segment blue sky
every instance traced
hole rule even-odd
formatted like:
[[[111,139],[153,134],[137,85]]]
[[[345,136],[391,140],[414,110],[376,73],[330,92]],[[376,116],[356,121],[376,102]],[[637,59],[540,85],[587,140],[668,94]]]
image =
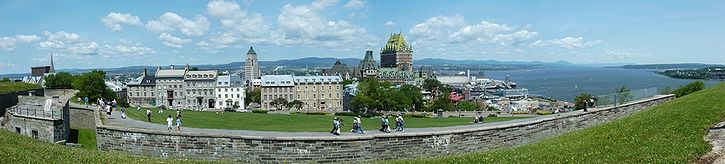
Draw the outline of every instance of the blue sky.
[[[243,61],[249,46],[254,46],[261,60],[273,60],[312,57],[362,58],[366,49],[378,51],[391,33],[402,32],[409,43],[413,45],[415,59],[432,58],[516,61],[566,61],[577,63],[671,63],[683,62],[725,63],[725,9],[725,1],[586,1],[573,3],[569,1],[380,1],[354,0],[281,1],[239,0],[231,1],[0,1],[0,63],[0,73],[28,73],[31,66],[47,65],[50,52],[54,54],[57,69],[112,67],[139,65],[200,64],[215,64]]]

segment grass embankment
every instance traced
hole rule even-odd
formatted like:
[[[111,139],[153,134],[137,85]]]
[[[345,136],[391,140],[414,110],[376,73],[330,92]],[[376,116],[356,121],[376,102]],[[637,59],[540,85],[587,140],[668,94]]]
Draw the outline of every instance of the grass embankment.
[[[514,148],[497,150],[489,152],[442,157],[399,161],[392,161],[396,163],[552,163],[683,163],[692,162],[711,150],[711,146],[702,138],[707,134],[710,127],[723,120],[725,113],[725,82],[713,87],[666,103],[610,123],[569,133],[529,145]]]
[[[19,82],[0,82],[0,94],[13,93],[11,92],[23,91],[42,88],[41,87],[41,86],[35,84]]]
[[[343,131],[352,129],[352,123],[353,117],[347,116],[315,115],[293,114],[270,114],[248,113],[227,112],[220,114],[213,112],[182,111],[182,116],[183,126],[188,127],[218,129],[247,130],[272,131],[299,132],[328,132],[331,128],[333,118],[338,117],[343,118],[344,122]],[[449,118],[419,118],[405,117],[405,128],[439,127],[471,124],[474,118],[461,118],[457,117]],[[165,125],[168,115],[175,117],[177,111],[169,110],[165,110],[163,114],[158,114],[156,109],[152,109],[152,123]],[[380,128],[380,118],[362,118],[363,129],[368,131],[372,130],[376,130]],[[127,116],[137,120],[146,121],[146,108],[137,111],[134,107],[126,110]],[[491,117],[484,120],[487,122],[492,122],[512,120],[527,117]],[[389,119],[391,126],[391,130],[395,125],[395,119],[391,117]],[[114,117],[118,117],[118,113],[114,113]]]
[[[114,152],[103,152],[92,150],[77,148],[73,148],[37,140],[10,132],[5,130],[0,130],[0,159],[1,163],[197,163],[200,161],[183,161],[135,156]]]

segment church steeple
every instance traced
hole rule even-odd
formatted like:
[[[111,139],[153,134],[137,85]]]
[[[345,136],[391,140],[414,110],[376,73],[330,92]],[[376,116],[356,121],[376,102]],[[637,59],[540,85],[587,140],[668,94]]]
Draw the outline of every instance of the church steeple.
[[[48,72],[52,73],[55,73],[54,64],[53,58],[53,54],[51,52],[50,57],[50,71]]]
[[[247,51],[248,56],[249,54],[253,54],[256,55],[256,52],[254,51],[252,46],[250,46],[250,48],[248,52]]]

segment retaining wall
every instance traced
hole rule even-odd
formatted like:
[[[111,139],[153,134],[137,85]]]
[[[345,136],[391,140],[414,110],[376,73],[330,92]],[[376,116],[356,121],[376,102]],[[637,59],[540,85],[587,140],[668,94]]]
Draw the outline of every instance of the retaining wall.
[[[367,162],[379,160],[403,159],[457,154],[523,145],[575,130],[589,127],[623,117],[647,108],[675,98],[671,95],[667,95],[630,103],[617,107],[601,109],[584,113],[567,113],[536,118],[521,122],[495,126],[466,126],[467,128],[450,128],[450,130],[434,131],[422,133],[397,133],[351,136],[294,137],[249,136],[182,133],[136,129],[102,125],[96,115],[98,149],[108,151],[121,151],[133,154],[178,159],[221,160],[229,160],[241,162],[266,163],[280,163],[285,162],[298,163],[349,162]]]

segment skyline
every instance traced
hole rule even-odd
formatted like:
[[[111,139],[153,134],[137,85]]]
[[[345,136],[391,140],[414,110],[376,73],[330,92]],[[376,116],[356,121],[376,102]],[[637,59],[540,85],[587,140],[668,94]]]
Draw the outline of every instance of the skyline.
[[[184,63],[197,64],[218,64],[243,61],[249,47],[254,46],[261,61],[315,57],[362,58],[366,49],[374,50],[377,60],[380,49],[390,34],[401,32],[413,47],[413,56],[416,60],[428,58],[515,61],[565,61],[580,64],[603,63],[725,63],[725,58],[719,57],[724,48],[725,19],[717,18],[725,13],[717,8],[725,2],[715,1],[699,1],[693,4],[682,1],[613,2],[593,1],[572,4],[565,1],[529,2],[460,1],[453,3],[445,3],[401,1],[388,2],[353,0],[321,0],[317,1],[216,1],[175,2],[171,5],[160,2],[106,2],[0,1],[0,18],[13,26],[0,26],[0,73],[25,73],[31,66],[48,65],[50,52],[54,54],[56,68],[99,68],[144,65],[163,65]]]

